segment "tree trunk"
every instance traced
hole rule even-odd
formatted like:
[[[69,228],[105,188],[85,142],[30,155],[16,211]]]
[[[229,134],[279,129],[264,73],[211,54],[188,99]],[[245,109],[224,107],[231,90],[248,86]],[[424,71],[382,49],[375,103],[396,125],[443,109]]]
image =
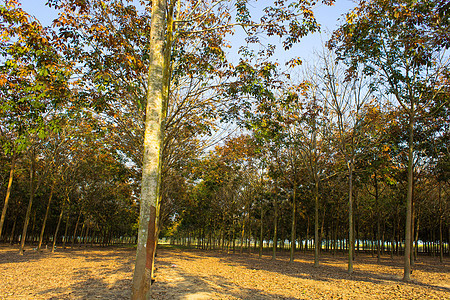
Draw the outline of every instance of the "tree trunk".
[[[336,255],[337,245],[337,235],[338,227],[337,222],[338,221],[334,222],[334,227],[332,222],[333,229],[332,230],[332,255],[334,256]]]
[[[277,201],[275,196],[274,198],[274,222],[273,227],[274,225],[273,240],[273,252],[272,259],[275,260],[276,258],[277,239],[277,222],[278,214]]]
[[[75,227],[74,232],[72,238],[72,246],[70,247],[74,248],[75,243],[77,236],[76,236],[79,223],[80,218],[82,213],[81,208],[75,225]]]
[[[28,235],[32,245],[34,244],[35,236],[36,219],[36,216],[37,210],[34,210],[33,215],[32,222],[31,233],[32,234]]]
[[[43,222],[39,238],[38,251],[41,249],[42,242],[44,233],[47,220],[50,206],[53,194],[55,182],[53,182],[51,189],[50,195],[48,201],[46,211]]]
[[[263,216],[264,212],[263,210],[262,199],[261,201],[261,211],[260,228],[260,234],[259,253],[259,257],[262,257],[263,247]]]
[[[32,204],[34,197],[35,187],[34,189],[35,168],[35,155],[34,148],[32,151],[30,175],[30,192],[29,201],[25,218],[24,223],[19,252],[20,255],[23,255],[27,231],[28,226],[31,213]]]
[[[292,219],[291,236],[290,255],[290,262],[292,263],[294,260],[294,255],[296,239],[296,184],[294,181],[293,195],[292,206],[293,204]]]
[[[13,227],[12,228],[10,238],[10,245],[12,245],[14,240],[15,231],[17,220],[17,214],[14,219]]]
[[[63,249],[67,248],[66,247],[66,244],[68,237],[67,238],[69,223],[70,217],[70,213],[67,214],[67,215],[65,228],[63,244]]]
[[[240,248],[240,252],[242,255],[244,245],[244,241],[245,227],[245,217],[246,219],[245,215],[242,220],[241,235]]]
[[[393,258],[394,251],[395,237],[395,230],[396,228],[395,223],[395,219],[393,219],[393,230],[391,240],[391,252],[390,254],[392,260]]]
[[[317,174],[314,174],[315,184],[314,190],[315,208],[315,239],[314,260],[314,267],[318,267],[319,265],[319,238],[320,240],[319,233],[319,184]]]
[[[352,156],[349,165],[349,219],[349,239],[348,244],[349,242],[348,249],[348,273],[353,273],[353,251],[354,247],[353,226],[353,158]]]
[[[360,251],[360,229],[359,214],[357,214],[355,219],[356,219],[355,221],[356,225],[355,223],[356,231],[355,229],[356,245],[356,250],[355,255],[359,255]],[[357,212],[358,211],[358,207],[356,207]]]
[[[7,209],[9,201],[13,178],[15,167],[16,156],[17,155],[13,154],[11,164],[9,179],[6,193],[5,200],[0,220],[0,239],[1,241],[2,234],[2,230],[6,216]]]
[[[410,273],[411,275],[411,242],[412,234],[411,236],[412,214],[412,205],[413,183],[413,153],[414,147],[413,143],[414,116],[414,102],[412,101],[410,110],[409,115],[409,136],[408,167],[407,200],[406,206],[407,212],[406,210],[405,242],[404,265],[404,272],[403,281],[411,281]]]
[[[310,222],[309,215],[307,215],[307,227],[306,236],[305,245],[304,252],[305,254],[308,249],[308,246],[309,236]]]
[[[235,222],[234,215],[233,217],[233,224],[232,239],[232,246],[233,250],[232,251],[234,255],[235,253],[235,243],[236,237]]]
[[[83,236],[85,232],[86,225],[86,221],[84,221],[82,225],[82,228],[80,234],[80,238],[78,242],[78,246],[81,247],[83,242]]]
[[[325,209],[323,209],[322,216],[322,220],[319,235],[319,243],[318,247],[319,251],[319,256],[322,249],[322,242],[324,238],[324,234],[325,216]]]
[[[90,228],[88,227],[86,227],[86,230],[85,235],[83,239],[84,248],[88,247],[87,246],[87,243],[89,231]]]
[[[414,255],[414,259],[417,260],[418,256],[418,245],[419,231],[420,219],[418,218],[416,218],[416,222],[415,239]]]
[[[411,228],[411,239],[410,243],[411,247],[411,258],[410,263],[411,261],[411,266],[414,266],[415,264],[415,252],[414,243],[415,223],[415,208],[414,201],[412,201],[412,209]],[[413,192],[414,190],[414,184],[413,186]],[[413,199],[414,197],[414,192],[413,194]]]
[[[166,23],[167,0],[153,0],[152,4],[150,38],[149,47],[150,51],[148,77],[148,88],[145,127],[144,146],[144,154],[142,170],[141,196],[139,230],[135,267],[133,278],[131,300],[150,299],[150,287],[153,276],[155,249],[157,242],[157,221],[159,209],[161,174],[161,151],[164,133],[165,97],[165,88],[168,88],[168,77],[169,65],[166,61],[164,50],[166,31],[168,37],[172,38],[171,25],[172,12],[168,13],[168,22]],[[170,51],[171,43],[167,43],[166,50]]]
[[[438,190],[439,210],[439,246],[440,258],[440,262],[443,263],[444,248],[443,245],[443,219],[444,217],[442,212],[442,208],[441,189],[441,182],[439,182]]]
[[[380,233],[381,229],[380,221],[381,217],[380,215],[379,200],[378,183],[377,176],[376,172],[374,173],[375,179],[374,177],[375,197],[375,202],[377,218],[377,228],[376,237],[377,259],[377,263],[380,263],[381,257]]]
[[[55,232],[53,240],[52,252],[53,254],[56,248],[56,244],[58,235],[58,233],[60,226],[64,211],[65,202],[63,202],[58,220],[57,226]]]

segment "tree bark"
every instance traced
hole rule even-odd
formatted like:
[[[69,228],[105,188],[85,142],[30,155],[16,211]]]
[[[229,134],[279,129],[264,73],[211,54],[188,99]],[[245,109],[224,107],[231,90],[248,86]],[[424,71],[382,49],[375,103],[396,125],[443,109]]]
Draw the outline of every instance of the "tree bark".
[[[54,190],[55,181],[54,183],[53,181],[49,198],[47,205],[46,211],[43,222],[39,238],[38,251],[41,249],[42,241],[43,241],[43,237],[47,220],[51,202]]]
[[[314,260],[314,267],[318,267],[319,265],[319,238],[320,240],[319,233],[319,184],[317,174],[314,174],[315,184],[314,190],[315,208],[315,239]]]
[[[273,240],[273,252],[272,259],[274,260],[276,259],[277,237],[277,225],[278,219],[277,221],[278,216],[277,201],[275,196],[274,198],[274,222],[273,227],[274,225]]]
[[[70,213],[67,214],[67,215],[65,228],[63,244],[63,249],[67,248],[66,247],[66,244],[68,237],[67,238],[69,223],[70,217]]]
[[[76,236],[79,223],[80,218],[82,213],[82,211],[80,210],[75,226],[74,232],[72,238],[72,245],[71,247],[73,248],[75,244]]]
[[[263,215],[264,213],[263,208],[263,204],[261,199],[261,211],[260,228],[260,234],[259,251],[259,257],[262,257],[263,247]]]
[[[241,234],[240,247],[240,253],[244,252],[243,251],[244,243],[245,225],[245,217],[246,219],[245,215],[242,220]]]
[[[350,160],[349,167],[349,239],[348,244],[349,242],[348,249],[348,273],[353,273],[353,251],[354,247],[353,226],[353,155]]]
[[[58,220],[57,226],[55,231],[53,240],[52,251],[50,252],[54,253],[56,246],[57,239],[58,235],[58,233],[60,226],[63,215],[65,203],[63,202],[60,213]]]
[[[305,245],[304,252],[305,254],[308,249],[309,234],[310,224],[310,219],[308,214],[307,216],[307,225],[306,236]]]
[[[439,182],[438,190],[439,210],[439,240],[440,262],[443,263],[443,256],[444,252],[443,243],[443,219],[444,217],[442,212],[442,208],[441,189],[441,182]]]
[[[414,242],[415,224],[415,208],[414,201],[412,201],[412,209],[411,228],[411,243],[410,241],[411,247],[411,258],[410,263],[411,261],[411,266],[414,266],[415,264],[415,253]],[[414,185],[413,187],[413,192],[414,190]],[[413,199],[414,197],[414,192],[413,194]]]
[[[19,252],[20,255],[23,255],[27,231],[28,226],[31,213],[32,203],[34,198],[35,186],[34,188],[35,168],[35,153],[33,148],[31,156],[31,160],[30,179],[30,192],[29,201],[25,218],[24,223]]]
[[[414,259],[417,260],[418,256],[418,244],[419,232],[420,226],[419,228],[420,222],[420,220],[417,216],[416,221],[415,239],[414,256]]]
[[[296,239],[296,184],[294,181],[293,195],[292,206],[293,204],[292,219],[291,237],[290,258],[290,262],[292,263],[294,260],[294,255]]]
[[[149,47],[150,51],[148,78],[148,88],[146,112],[144,144],[144,153],[142,171],[141,198],[138,240],[135,267],[133,278],[132,291],[131,299],[150,299],[150,288],[153,275],[155,249],[157,241],[157,221],[159,210],[161,171],[161,146],[163,139],[164,99],[164,91],[165,83],[164,76],[168,70],[168,66],[165,62],[164,47],[166,27],[171,22],[166,22],[166,18],[167,0],[154,0],[152,3],[152,11],[150,41]]]
[[[14,240],[15,230],[17,222],[17,214],[14,219],[13,227],[12,228],[10,238],[10,245],[12,245]]]
[[[13,178],[15,168],[16,156],[17,155],[13,154],[11,164],[9,179],[6,193],[5,200],[0,220],[0,239],[1,241],[2,234],[2,230],[6,216],[7,209],[9,201]]]
[[[380,223],[381,216],[380,215],[379,201],[378,182],[376,172],[374,173],[375,179],[374,177],[375,197],[375,202],[377,218],[377,230],[376,235],[377,243],[376,241],[377,253],[377,263],[380,263],[381,258],[381,254],[380,235],[381,228]]]
[[[78,242],[78,246],[81,247],[83,242],[83,236],[85,232],[86,225],[86,221],[84,221],[82,225],[81,231],[80,234],[80,238]]]
[[[414,139],[413,137],[414,123],[414,102],[412,101],[410,110],[409,115],[409,136],[408,167],[407,200],[406,206],[407,212],[406,210],[405,242],[404,265],[404,272],[403,281],[411,281],[410,273],[411,275],[411,242],[412,208],[413,179],[413,153],[414,147],[413,143]]]

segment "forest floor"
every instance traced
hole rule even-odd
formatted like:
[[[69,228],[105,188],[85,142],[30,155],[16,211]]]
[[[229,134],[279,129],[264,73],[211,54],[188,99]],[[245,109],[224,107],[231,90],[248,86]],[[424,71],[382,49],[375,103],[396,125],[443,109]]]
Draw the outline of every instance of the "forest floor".
[[[281,253],[274,262],[268,254],[260,258],[255,254],[231,254],[215,251],[190,250],[174,248],[163,248],[158,250],[156,280],[152,287],[152,299],[352,299],[450,299],[450,272],[448,257],[445,264],[440,264],[438,258],[420,257],[414,268],[411,283],[401,282],[403,269],[401,257],[394,257],[393,261],[387,255],[379,263],[369,255],[358,255],[354,264],[354,272],[351,276],[346,272],[347,266],[346,257],[341,254],[334,257],[325,253],[321,258],[321,267],[313,268],[313,254],[296,253],[295,263],[289,263],[288,253]],[[129,299],[135,253],[134,249],[125,247],[57,249],[53,255],[48,249],[39,253],[29,248],[22,257],[18,255],[18,248],[0,245],[0,299]]]

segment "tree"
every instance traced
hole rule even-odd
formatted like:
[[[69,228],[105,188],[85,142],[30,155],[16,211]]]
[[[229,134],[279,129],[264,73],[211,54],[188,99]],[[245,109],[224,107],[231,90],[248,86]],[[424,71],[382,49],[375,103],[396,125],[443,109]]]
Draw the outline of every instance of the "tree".
[[[1,100],[2,132],[6,131],[10,139],[3,145],[6,151],[12,153],[12,157],[10,183],[12,183],[12,176],[17,155],[30,145],[45,137],[48,133],[58,127],[58,118],[53,118],[52,115],[68,97],[68,78],[70,78],[71,70],[70,64],[62,58],[63,44],[50,28],[45,28],[36,20],[30,16],[20,8],[20,4],[14,0],[8,0],[0,8],[2,38],[0,45],[0,54],[3,58],[1,65],[0,91],[2,95]],[[20,253],[22,253],[34,192],[34,186],[30,182],[30,199],[28,207],[27,216],[25,220]],[[0,223],[0,235],[2,229],[8,203],[9,193],[7,193]],[[31,154],[32,169],[34,165],[34,154]],[[33,179],[34,169],[30,171],[30,175]],[[28,152],[33,153],[33,148]]]
[[[321,56],[322,66],[322,72],[318,71],[318,79],[315,80],[321,97],[330,111],[330,117],[333,125],[330,129],[335,132],[332,133],[335,140],[335,147],[342,156],[348,172],[348,205],[349,237],[348,270],[349,274],[353,272],[354,239],[354,224],[353,220],[354,212],[354,175],[355,161],[357,149],[363,137],[364,128],[363,123],[364,116],[363,112],[364,106],[368,104],[372,99],[372,88],[366,77],[361,72],[357,72],[358,75],[352,78],[346,78],[342,64],[338,63],[332,52],[325,53]]]
[[[356,169],[360,176],[361,180],[367,191],[375,200],[372,210],[375,210],[376,216],[376,234],[377,262],[380,262],[381,256],[381,229],[382,215],[383,211],[387,211],[381,201],[383,193],[388,191],[388,187],[396,183],[393,174],[396,170],[393,161],[391,148],[395,147],[393,137],[389,135],[389,126],[395,119],[395,111],[392,106],[385,104],[384,110],[379,103],[366,106],[363,113],[364,117],[363,123],[365,123],[364,140],[361,146]]]
[[[404,281],[409,281],[410,277],[412,229],[412,214],[414,151],[414,130],[417,114],[426,107],[432,104],[437,95],[441,93],[443,87],[439,79],[444,70],[448,68],[448,62],[442,52],[450,46],[450,39],[448,32],[450,27],[448,19],[450,7],[445,1],[388,1],[377,0],[366,2],[360,2],[359,6],[346,15],[347,21],[343,26],[334,33],[329,45],[335,48],[340,58],[345,60],[350,65],[349,74],[353,73],[357,68],[357,64],[363,64],[366,74],[380,76],[385,88],[397,101],[408,117],[409,126],[408,133],[408,184],[406,201],[407,207],[406,212]]]
[[[321,247],[321,238],[324,234],[322,231],[319,237],[319,185],[320,181],[334,175],[328,174],[325,170],[325,163],[329,158],[329,154],[326,149],[329,147],[329,139],[326,127],[329,122],[325,105],[326,101],[320,97],[318,92],[319,86],[308,81],[306,81],[303,86],[304,92],[308,102],[302,115],[301,131],[301,136],[303,140],[303,146],[304,160],[307,161],[307,168],[309,172],[311,180],[314,185],[314,236],[315,243],[314,260],[314,266],[319,267],[319,250]]]
[[[311,10],[312,4],[308,1],[274,1],[273,5],[265,8],[259,21],[252,20],[247,0],[239,0],[234,2],[219,0],[210,1],[168,1],[152,3],[150,39],[144,46],[147,51],[140,52],[148,57],[148,66],[147,107],[152,106],[149,102],[153,99],[157,99],[161,106],[156,108],[160,124],[155,121],[155,126],[165,131],[169,120],[165,118],[168,114],[171,95],[175,89],[180,72],[192,76],[218,79],[225,76],[229,77],[233,74],[224,58],[224,48],[228,45],[224,37],[232,32],[234,27],[241,26],[249,35],[248,42],[253,45],[260,43],[259,35],[278,36],[283,39],[283,45],[287,50],[303,36],[318,28]],[[134,20],[135,13],[128,14],[127,11],[133,11],[133,6],[123,6],[121,1],[112,1],[110,6],[103,1],[94,1],[90,2],[69,0],[63,1],[51,0],[50,3],[73,13],[68,13],[54,24],[61,26],[61,34],[77,46],[75,52],[83,52],[85,45],[81,43],[78,21],[85,22],[90,19],[89,11],[91,4],[102,16],[95,21],[103,20],[106,22],[97,22],[88,28],[92,36],[99,35],[107,37],[107,41],[111,43],[108,55],[115,51],[115,44],[127,44],[126,51],[119,62],[125,61],[133,65],[145,65],[134,56],[133,47],[128,47],[128,42],[108,33],[112,28],[109,16],[117,11],[123,18],[116,19],[126,30],[122,36],[128,38],[133,35],[133,22],[123,21],[129,17]],[[101,68],[92,78],[98,88],[98,103],[103,104],[109,93],[104,88],[104,83],[110,81],[110,72]],[[148,212],[145,202],[148,182],[144,182],[148,159],[148,149],[144,149],[142,203],[145,217]],[[153,163],[160,162],[160,167],[153,167],[157,171],[154,176],[160,176],[157,172],[164,173],[164,152],[166,148],[161,146],[155,153],[160,153]],[[156,50],[159,54],[159,77],[152,78]],[[159,40],[161,48],[154,49],[156,30],[163,36]],[[155,184],[152,188],[158,187],[162,198],[164,194],[161,184]],[[102,51],[94,48],[93,57],[98,58]],[[234,23],[230,8],[235,8],[237,12]],[[148,137],[149,124],[146,120],[144,136]],[[148,109],[146,115],[147,120],[154,117]],[[203,95],[210,93],[211,89],[204,89]],[[145,19],[141,19],[142,25],[146,25]],[[194,84],[206,84],[203,80]],[[158,82],[158,87],[149,86]],[[209,63],[217,60],[220,64]],[[156,88],[158,97],[153,95]],[[114,60],[105,59],[110,64]],[[141,223],[142,227],[146,233],[145,225]],[[242,70],[236,67],[237,73]],[[126,81],[124,86],[130,86]],[[97,109],[102,110],[102,104]],[[157,245],[154,240],[151,245]],[[329,4],[331,0],[323,2]],[[95,63],[94,59],[88,62]],[[136,86],[131,88],[136,91]],[[148,145],[148,140],[143,141]]]
[[[158,0],[152,2],[151,34],[149,47],[150,51],[150,63],[148,73],[148,91],[144,141],[144,155],[142,171],[142,179],[139,226],[139,232],[135,268],[133,278],[132,299],[149,299],[150,284],[152,282],[154,259],[157,237],[157,231],[158,203],[160,199],[159,191],[161,179],[161,158],[160,154],[161,144],[164,136],[162,123],[166,113],[164,110],[165,103],[164,86],[168,84],[167,80],[167,62],[164,58],[164,47],[166,28],[166,20],[167,0]]]

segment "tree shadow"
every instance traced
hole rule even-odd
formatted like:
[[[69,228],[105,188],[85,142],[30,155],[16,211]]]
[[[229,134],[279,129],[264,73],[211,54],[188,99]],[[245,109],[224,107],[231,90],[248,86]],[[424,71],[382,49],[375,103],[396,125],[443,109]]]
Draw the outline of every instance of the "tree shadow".
[[[74,274],[74,278],[77,282],[67,287],[61,287],[48,289],[35,293],[40,296],[46,296],[53,295],[47,299],[125,299],[129,299],[131,295],[131,279],[120,279],[110,283],[107,282],[103,276],[95,276],[89,271],[79,271]]]
[[[379,285],[392,284],[399,286],[406,285],[430,289],[442,292],[450,292],[450,286],[426,283],[413,278],[411,282],[404,282],[398,273],[402,273],[403,267],[403,261],[401,257],[393,260],[389,258],[382,258],[380,263],[377,263],[375,258],[359,255],[354,263],[354,271],[351,275],[347,271],[345,256],[340,256],[322,255],[320,259],[320,266],[316,268],[313,263],[314,259],[312,254],[297,254],[296,260],[290,264],[288,254],[281,252],[276,260],[272,260],[270,255],[265,255],[261,258],[253,254],[227,254],[216,251],[186,250],[182,253],[176,253],[176,257],[184,260],[188,257],[189,260],[201,260],[203,256],[218,258],[221,263],[231,266],[242,267],[253,270],[262,270],[296,278],[327,282],[331,282],[344,280],[368,283]],[[414,266],[415,272],[432,273],[443,273],[448,274],[449,270],[443,265],[438,266],[432,265],[428,262],[418,263]],[[371,265],[370,271],[358,267],[363,265]],[[389,270],[383,270],[383,267]]]
[[[50,249],[46,249],[44,246],[39,252],[36,247],[28,246],[24,247],[24,255],[19,255],[19,246],[15,245],[11,246],[9,245],[0,245],[0,264],[7,263],[19,263],[36,261],[51,257],[57,258],[66,256],[77,257],[84,257],[85,259],[97,262],[106,258],[111,259],[115,258],[122,259],[126,256],[130,256],[129,260],[134,262],[134,257],[135,249],[123,247],[106,248],[102,247],[73,247],[75,248],[68,247],[64,249],[58,247],[53,254]],[[101,251],[103,250],[110,250],[108,251]]]
[[[264,270],[298,278],[316,280],[326,282],[341,280],[346,280],[363,282],[375,284],[385,284],[387,283],[406,284],[423,288],[433,289],[437,291],[450,292],[450,288],[446,286],[442,286],[421,282],[417,280],[413,280],[409,282],[404,282],[401,277],[392,272],[382,272],[376,267],[384,266],[394,270],[396,269],[401,270],[403,269],[402,261],[382,261],[379,264],[370,260],[376,260],[376,258],[359,257],[359,261],[354,261],[354,272],[350,275],[345,267],[335,266],[343,264],[344,257],[322,256],[320,259],[320,267],[314,267],[314,257],[310,255],[300,257],[292,263],[287,260],[286,256],[281,255],[278,260],[271,260],[270,255],[260,258],[253,255],[244,255],[240,254],[232,256],[225,256],[220,259],[226,264],[239,266],[243,266],[249,269]],[[430,268],[434,268],[433,272],[449,273],[448,268],[443,269],[434,266],[417,264],[414,269],[427,273]],[[373,271],[358,269],[358,264],[370,264],[374,267]]]
[[[169,268],[176,269],[171,272],[176,274],[169,280],[158,281],[158,274],[156,282],[152,286],[152,299],[172,299],[176,300],[191,299],[222,299],[225,297],[233,297],[239,299],[260,299],[264,300],[275,299],[299,299],[301,298],[288,297],[272,292],[267,291],[256,288],[246,288],[238,285],[230,281],[225,277],[219,275],[207,276],[195,275],[186,271],[179,269],[175,266],[161,260],[158,265],[162,272],[167,272]]]
[[[11,263],[20,263],[36,261],[46,258],[52,255],[57,257],[59,254],[52,254],[50,250],[42,250],[38,252],[36,248],[28,247],[28,246],[24,248],[24,255],[19,255],[19,247],[14,245],[15,246],[9,246],[2,245],[0,248],[0,264]]]

